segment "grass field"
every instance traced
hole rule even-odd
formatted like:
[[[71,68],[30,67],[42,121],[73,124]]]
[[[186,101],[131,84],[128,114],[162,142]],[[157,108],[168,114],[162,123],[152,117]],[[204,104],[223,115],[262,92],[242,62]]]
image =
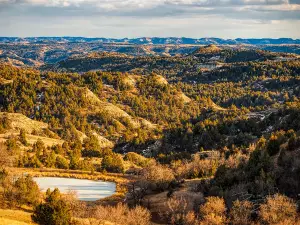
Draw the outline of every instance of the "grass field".
[[[31,225],[36,224],[31,221],[31,213],[26,212],[21,210],[14,210],[0,209],[0,225]]]
[[[0,225],[38,225],[32,221],[31,218],[31,213],[26,212],[21,210],[14,210],[0,209]],[[90,218],[82,219],[77,218],[73,218],[77,223],[85,225],[99,224],[104,225],[117,225],[117,224],[109,222],[110,221],[98,221],[94,219]]]

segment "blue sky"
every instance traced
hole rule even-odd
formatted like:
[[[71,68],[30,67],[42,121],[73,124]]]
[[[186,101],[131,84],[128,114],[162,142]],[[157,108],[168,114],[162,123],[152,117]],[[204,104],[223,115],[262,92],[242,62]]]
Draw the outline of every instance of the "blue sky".
[[[116,38],[127,37],[131,38],[144,36],[149,37],[155,36],[166,37],[172,36],[177,37],[191,37],[195,38],[204,37],[237,38],[254,38],[269,37],[274,38],[283,37],[300,38],[300,0],[0,0],[0,36],[75,36],[98,37],[111,37]]]

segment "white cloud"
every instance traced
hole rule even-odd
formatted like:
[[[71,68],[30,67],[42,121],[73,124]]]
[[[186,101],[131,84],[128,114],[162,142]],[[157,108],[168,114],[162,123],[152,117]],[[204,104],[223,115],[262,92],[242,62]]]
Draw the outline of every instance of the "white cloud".
[[[118,9],[122,9],[122,7],[128,7],[132,9],[136,8],[150,8],[163,5],[179,5],[202,6],[213,6],[217,7],[224,6],[254,5],[274,5],[289,4],[289,2],[296,4],[297,2],[300,3],[300,0],[0,0],[0,3],[13,4],[22,4],[35,5],[55,7],[55,6],[60,7],[76,6],[78,7],[86,5],[93,5],[101,8],[114,10]]]
[[[21,34],[32,36],[37,35],[71,35],[94,36],[128,36],[132,35],[147,36],[195,36],[199,37],[208,36],[227,36],[241,37],[245,35],[251,36],[251,32],[255,35],[260,35],[270,31],[269,36],[275,36],[281,32],[281,36],[300,36],[298,29],[289,29],[300,24],[300,0],[0,0],[0,26],[1,24],[0,35]],[[278,26],[278,30],[276,34],[276,26]]]
[[[247,6],[243,8],[248,9],[254,9],[264,11],[299,11],[300,14],[300,5],[290,4],[284,4],[282,5],[271,5],[255,6]]]

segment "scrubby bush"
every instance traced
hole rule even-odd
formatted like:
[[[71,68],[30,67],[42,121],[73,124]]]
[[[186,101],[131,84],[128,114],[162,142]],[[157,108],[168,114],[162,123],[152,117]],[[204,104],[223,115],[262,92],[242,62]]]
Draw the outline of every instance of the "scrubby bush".
[[[39,187],[35,181],[33,180],[31,176],[27,176],[25,177],[21,177],[15,182],[14,186],[16,190],[16,195],[18,204],[20,205],[24,204],[29,205],[35,205],[39,202],[40,198],[40,192]]]
[[[51,168],[55,167],[56,161],[56,155],[54,151],[49,152],[51,153],[47,152],[46,151],[43,155],[43,163],[47,168]]]
[[[260,206],[259,215],[261,222],[265,223],[266,224],[295,224],[295,221],[297,213],[297,206],[293,200],[283,195],[277,194],[276,195],[267,197],[266,202]]]
[[[0,118],[0,133],[6,132],[4,131],[8,129],[11,127],[11,124],[9,120],[5,115],[4,113],[4,117]]]
[[[267,147],[267,152],[268,152],[270,156],[272,156],[276,154],[280,151],[280,143],[277,137],[276,136],[272,136],[269,141]]]
[[[99,225],[100,223],[101,225],[104,221],[108,221],[113,223],[114,224],[135,225],[146,225],[150,224],[150,220],[151,216],[149,211],[146,209],[140,206],[131,209],[127,206],[120,203],[116,206],[97,206],[90,217],[93,217],[100,221]]]
[[[63,148],[61,145],[57,144],[59,145],[55,145],[51,147],[52,151],[53,151],[57,154],[61,155],[65,155],[65,154],[68,149],[69,148]]]
[[[125,155],[124,160],[129,161],[133,163],[138,166],[145,167],[149,161],[150,160],[134,152],[129,152]]]
[[[58,189],[56,189],[52,192],[51,193],[48,189],[47,191],[47,195],[44,203],[42,203],[35,207],[34,212],[32,216],[33,221],[39,224],[44,225],[70,225],[71,223],[71,208],[69,204],[67,204],[67,202],[63,200],[61,195]]]
[[[148,186],[151,190],[158,190],[162,191],[167,189],[171,183],[175,178],[172,170],[169,168],[165,166],[161,165],[157,163],[152,163],[154,164],[149,165],[142,170],[141,173],[141,182]]]
[[[175,165],[174,169],[178,178],[194,179],[195,178],[204,178],[213,176],[216,172],[218,167],[221,162],[220,162],[216,159],[200,159],[200,155],[194,155],[193,160],[189,162],[183,162],[179,165]]]
[[[217,197],[209,197],[206,199],[206,203],[201,206],[200,207],[200,212],[201,224],[214,225],[222,225],[226,223],[226,209],[224,199]]]
[[[300,137],[293,136],[289,139],[287,149],[289,151],[293,151],[297,149],[298,148],[300,148]]]
[[[15,180],[15,178],[7,174],[2,179],[3,194],[5,201],[12,207],[16,205],[23,206],[21,205],[26,205],[35,206],[40,200],[40,191],[38,186],[31,176],[21,177]]]
[[[77,166],[78,166],[77,169],[85,171],[93,171],[95,170],[95,166],[94,165],[91,161],[92,160],[83,159],[85,160],[80,160]]]
[[[189,211],[187,205],[188,205],[187,201],[183,198],[178,198],[172,197],[174,198],[171,198],[166,202],[167,210],[165,214],[166,215],[163,215],[168,223],[174,225],[183,225],[187,224],[187,219],[186,217]],[[192,216],[190,215],[189,215],[190,217]]]
[[[17,139],[14,137],[10,137],[9,139],[5,141],[5,144],[8,151],[12,153],[17,152],[19,149],[18,142],[17,144]]]
[[[36,155],[35,155],[30,158],[28,158],[28,163],[24,165],[27,167],[35,168],[39,168],[43,167],[43,164],[42,163]]]
[[[281,130],[274,133],[272,133],[271,138],[270,136],[269,141],[267,145],[267,152],[268,152],[270,156],[276,155],[280,150],[280,145],[286,142],[287,140],[287,136],[289,136],[289,133],[287,133],[284,131]]]
[[[106,155],[102,160],[101,165],[102,169],[107,171],[112,172],[123,173],[125,169],[124,166],[123,157],[122,159],[121,155],[114,153],[113,153]]]
[[[248,201],[242,201],[236,200],[233,204],[233,206],[230,211],[230,220],[232,224],[237,225],[246,225],[251,224],[251,214],[253,210],[253,206],[254,207],[252,203]]]
[[[67,169],[69,168],[69,164],[68,160],[61,156],[57,156],[56,158],[55,167],[61,169]]]
[[[91,135],[90,137],[84,139],[83,147],[84,147],[86,151],[99,151],[100,149],[99,141],[98,140],[96,136],[95,135]]]
[[[21,129],[20,132],[19,139],[22,144],[26,146],[28,145],[28,143],[26,139],[26,133],[24,129]]]
[[[36,141],[33,145],[33,152],[34,152],[38,155],[39,155],[45,150],[45,146],[44,142],[40,139],[38,139],[37,142]]]
[[[7,145],[6,147],[5,143],[0,143],[0,170],[5,167],[8,166],[12,166],[15,160],[15,156],[14,158],[12,153],[7,150]]]

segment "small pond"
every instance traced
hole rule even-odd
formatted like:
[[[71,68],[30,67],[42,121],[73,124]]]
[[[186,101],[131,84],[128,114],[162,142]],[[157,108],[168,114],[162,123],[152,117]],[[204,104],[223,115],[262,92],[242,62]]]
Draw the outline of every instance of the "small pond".
[[[114,194],[116,190],[116,184],[112,182],[98,181],[82,179],[68,178],[46,177],[34,177],[33,179],[36,181],[42,191],[45,192],[49,187],[52,191],[54,188],[58,188],[62,193],[67,193],[70,191],[75,191],[77,196],[79,200],[86,201],[94,201],[103,198],[108,197]]]

